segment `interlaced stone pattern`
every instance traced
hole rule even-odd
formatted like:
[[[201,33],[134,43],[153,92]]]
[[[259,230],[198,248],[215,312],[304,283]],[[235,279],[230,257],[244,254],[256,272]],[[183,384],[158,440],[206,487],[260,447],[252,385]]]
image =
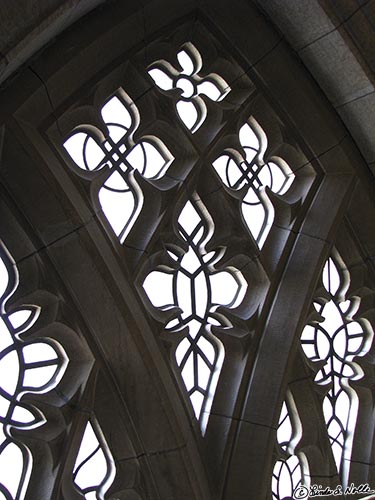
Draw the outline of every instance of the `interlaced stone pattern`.
[[[135,104],[123,90],[120,90],[104,104],[101,110],[101,116],[107,128],[107,135],[104,137],[101,131],[91,125],[79,127],[64,143],[64,147],[73,161],[75,166],[82,171],[95,172],[106,168],[107,173],[98,193],[99,201],[104,214],[121,243],[123,243],[137,219],[143,205],[143,194],[134,174],[136,169],[145,179],[152,180],[160,179],[165,173],[173,160],[171,153],[160,140],[152,136],[147,136],[135,144],[133,138],[134,133],[139,126],[140,118],[138,110]]]
[[[213,398],[224,357],[224,347],[217,337],[212,334],[212,326],[231,328],[231,323],[223,315],[215,312],[218,306],[234,308],[241,303],[247,288],[247,284],[241,272],[233,268],[218,272],[214,266],[222,258],[224,250],[206,253],[205,246],[214,230],[213,221],[201,201],[191,199],[184,206],[178,219],[178,229],[180,237],[188,244],[187,252],[174,246],[167,247],[171,262],[171,267],[162,267],[149,273],[142,285],[153,305],[164,310],[174,309],[177,314],[165,325],[165,329],[172,334],[187,328],[187,333],[178,345],[175,352],[176,361],[197,418],[200,422],[203,434],[205,431]]]
[[[322,277],[323,285],[328,297],[319,301],[314,302],[314,307],[318,315],[318,320],[306,326],[303,331],[301,341],[305,355],[312,361],[321,361],[325,362],[316,375],[315,382],[320,385],[330,387],[323,401],[323,411],[334,458],[344,487],[348,476],[353,437],[356,424],[358,409],[358,397],[354,389],[350,385],[351,381],[358,380],[363,377],[363,371],[358,363],[353,360],[357,356],[364,356],[371,346],[374,334],[370,323],[362,317],[359,321],[352,318],[358,310],[360,303],[360,297],[345,297],[350,281],[350,275],[336,250],[333,256],[329,258],[324,267]]]
[[[36,341],[27,341],[27,335],[29,330],[37,321],[41,311],[40,307],[32,304],[22,306],[11,312],[7,311],[7,302],[18,287],[18,272],[12,257],[2,243],[0,249],[0,298],[1,304],[0,327],[0,498],[17,500],[24,498],[32,470],[33,457],[28,447],[13,437],[12,431],[16,429],[21,430],[33,429],[43,425],[46,421],[42,412],[33,405],[22,401],[22,397],[26,394],[43,394],[55,388],[64,374],[68,361],[67,357],[61,345],[52,339]]]
[[[273,157],[265,163],[264,158],[268,143],[266,134],[254,117],[250,117],[248,121],[239,130],[239,140],[245,154],[232,149],[227,150],[212,163],[222,182],[233,192],[240,190],[246,190],[241,202],[242,214],[249,230],[260,249],[264,244],[274,220],[274,208],[267,193],[267,189],[280,196],[285,194],[289,189],[295,177],[287,163],[279,157]]]

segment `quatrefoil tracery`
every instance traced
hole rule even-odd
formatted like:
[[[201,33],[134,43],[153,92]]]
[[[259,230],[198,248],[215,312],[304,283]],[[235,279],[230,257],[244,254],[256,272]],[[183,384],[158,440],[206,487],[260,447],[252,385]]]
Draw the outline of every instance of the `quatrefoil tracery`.
[[[203,64],[201,56],[199,52],[191,42],[186,42],[176,56],[181,67],[181,70],[176,69],[168,62],[164,60],[160,60],[153,63],[148,71],[157,86],[164,91],[179,90],[180,95],[176,105],[177,112],[184,125],[189,129],[191,133],[195,133],[201,126],[205,120],[207,115],[207,108],[205,103],[201,96],[203,95],[216,103],[224,99],[231,89],[222,77],[215,73],[204,76],[200,76],[200,72],[202,68]]]
[[[143,207],[143,194],[134,174],[136,170],[148,181],[154,181],[163,177],[174,158],[161,140],[153,136],[144,136],[138,143],[134,142],[133,136],[140,123],[140,118],[138,109],[126,93],[121,89],[102,106],[101,115],[108,132],[106,137],[94,126],[81,126],[65,141],[64,146],[77,167],[81,170],[93,172],[107,168],[108,173],[98,193],[99,201],[104,214],[122,244],[125,240]]]
[[[245,193],[241,202],[241,209],[244,220],[258,246],[262,248],[270,230],[274,219],[274,209],[266,191],[266,187],[275,194],[281,196],[288,191],[295,177],[287,163],[279,157],[273,157],[265,163],[264,157],[267,147],[267,137],[264,131],[252,116],[239,130],[239,139],[245,155],[233,149],[228,149],[213,162],[213,166],[222,181],[232,192],[245,189]]]

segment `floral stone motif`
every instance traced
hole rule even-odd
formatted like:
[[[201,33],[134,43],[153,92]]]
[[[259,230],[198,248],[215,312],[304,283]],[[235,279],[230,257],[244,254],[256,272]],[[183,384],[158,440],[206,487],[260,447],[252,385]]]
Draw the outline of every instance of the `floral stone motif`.
[[[334,251],[334,256],[328,259],[323,270],[323,284],[330,299],[313,303],[320,319],[316,323],[306,326],[303,331],[301,339],[303,349],[307,357],[313,361],[326,361],[315,377],[316,384],[330,386],[323,402],[323,411],[334,457],[338,471],[341,475],[344,486],[349,472],[347,467],[350,462],[352,443],[357,417],[359,401],[355,390],[350,386],[350,382],[363,377],[363,372],[359,364],[354,361],[355,356],[362,356],[367,353],[371,346],[374,334],[369,322],[364,319],[352,320],[360,304],[360,299],[355,297],[345,300],[345,295],[349,285],[350,279],[349,273],[339,255]]]
[[[176,308],[176,314],[165,326],[166,331],[173,333],[188,328],[188,332],[177,346],[175,353],[176,361],[194,410],[196,418],[200,421],[202,432],[205,432],[212,402],[224,357],[224,349],[222,343],[212,334],[211,329],[213,325],[225,328],[231,327],[230,322],[215,310],[220,306],[234,308],[241,303],[247,288],[247,283],[239,270],[230,267],[223,271],[217,271],[214,266],[223,256],[224,250],[206,253],[205,245],[210,238],[214,229],[213,222],[202,202],[191,200],[186,203],[178,218],[178,229],[180,237],[187,242],[189,249],[185,252],[176,246],[168,246],[168,253],[174,265],[170,267],[162,266],[158,269],[149,273],[144,282],[143,286],[153,306],[166,310]]]
[[[166,61],[162,60],[157,61],[150,66],[149,73],[157,86],[164,91],[169,91],[173,89],[178,89],[180,93],[176,106],[177,113],[182,121],[191,133],[195,133],[201,126],[205,120],[207,115],[207,108],[205,103],[201,96],[204,95],[214,102],[218,102],[224,99],[231,89],[222,77],[214,73],[212,73],[204,77],[199,74],[202,68],[202,59],[200,53],[191,42],[186,42],[176,56],[181,68],[179,71]]]
[[[227,150],[213,162],[213,167],[225,185],[233,191],[246,190],[241,202],[242,215],[254,239],[261,249],[271,228],[274,218],[274,209],[265,189],[267,188],[277,195],[284,195],[290,188],[295,176],[285,161],[278,157],[272,157],[269,162],[264,162],[264,154],[267,148],[267,135],[252,116],[239,130],[239,140],[244,152],[245,156],[232,148]]]
[[[172,162],[173,157],[161,140],[153,136],[145,136],[136,144],[132,138],[139,125],[140,121],[139,113],[135,104],[123,90],[119,89],[116,95],[110,98],[103,106],[101,110],[101,116],[107,128],[108,133],[105,138],[101,131],[92,126],[80,126],[64,143],[64,147],[78,168],[82,171],[93,172],[107,168],[107,173],[99,190],[99,201],[105,216],[122,244],[125,240],[143,207],[143,193],[134,175],[135,169],[146,179],[151,181],[159,179],[164,175]]]
[[[50,338],[42,341],[28,341],[23,338],[27,332],[37,320],[41,309],[34,305],[26,305],[8,313],[6,303],[18,286],[18,274],[17,269],[11,257],[5,248],[0,246],[0,292],[1,306],[0,329],[0,481],[0,499],[22,499],[25,494],[30,476],[32,464],[32,456],[30,450],[12,436],[12,429],[28,430],[43,425],[45,419],[41,411],[32,405],[22,401],[22,395],[29,393],[46,393],[55,387],[63,376],[68,360],[61,346]]]

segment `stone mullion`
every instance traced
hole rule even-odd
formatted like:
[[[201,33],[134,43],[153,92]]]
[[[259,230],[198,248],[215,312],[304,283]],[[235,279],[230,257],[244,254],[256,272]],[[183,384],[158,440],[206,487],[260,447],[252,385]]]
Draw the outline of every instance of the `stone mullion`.
[[[278,418],[285,393],[288,372],[293,361],[301,332],[323,264],[328,256],[331,246],[332,230],[336,225],[352,184],[352,176],[329,176],[325,177],[311,206],[300,231],[295,237],[295,242],[284,270],[283,276],[275,293],[262,334],[258,350],[253,368],[249,367],[244,371],[245,376],[250,377],[249,383],[244,379],[246,386],[246,394],[243,400],[241,416],[237,425],[236,435],[227,477],[225,499],[227,494],[234,495],[239,494],[239,488],[251,498],[264,498],[271,473],[271,459]],[[317,220],[323,217],[325,222],[320,236],[309,236],[310,228],[315,226]],[[322,211],[322,207],[326,206],[334,192],[336,204],[328,210]],[[248,470],[253,472],[249,481]],[[247,465],[243,459],[247,455]]]
[[[139,452],[140,446],[140,440],[134,431],[130,416],[126,411],[117,391],[112,388],[114,382],[97,361],[84,392],[78,403],[71,408],[74,413],[73,422],[66,431],[64,451],[61,456],[60,474],[56,477],[53,498],[67,498],[78,499],[82,498],[73,481],[73,471],[87,422],[97,421],[103,434],[106,443],[114,460],[115,476],[106,494],[111,495],[120,494],[125,491],[144,493],[151,497],[157,495],[157,488],[148,462],[147,455]],[[97,479],[93,476],[93,482]]]
[[[63,300],[65,290],[53,269],[43,246],[35,232],[30,219],[23,209],[21,200],[14,195],[11,178],[15,175],[16,183],[20,183],[20,179],[17,175],[17,163],[9,152],[14,146],[14,134],[8,130],[3,144],[9,153],[1,158],[1,165],[4,176],[1,187],[2,199],[0,206],[0,219],[7,222],[2,225],[0,237],[7,245],[9,251],[14,258],[19,274],[19,283],[14,295],[8,302],[9,310],[22,304],[34,304],[40,307],[40,315],[33,326],[22,334],[20,344],[32,342],[41,342],[45,339],[51,339],[59,343],[68,358],[66,370],[56,387],[43,394],[33,393],[23,394],[21,402],[33,405],[41,410],[46,420],[43,425],[29,430],[15,428],[11,431],[16,441],[25,444],[31,452],[33,461],[30,479],[26,492],[25,500],[49,500],[63,462],[56,464],[55,457],[60,453],[65,434],[72,422],[70,409],[74,404],[75,397],[85,385],[93,362],[91,354],[77,327],[76,318]]]
[[[92,405],[92,398],[94,393],[95,379],[97,370],[93,367],[86,383],[79,398],[71,404],[70,408],[72,416],[70,424],[65,430],[63,444],[60,456],[59,466],[54,481],[53,498],[62,499],[66,497],[78,500],[83,498],[78,490],[74,487],[73,478],[73,470],[83,435],[86,423],[93,414]]]
[[[63,283],[68,302],[73,310],[79,311],[85,330],[86,339],[96,358],[114,378],[116,389],[125,406],[117,411],[120,415],[129,412],[130,420],[135,427],[135,433],[143,437],[135,456],[143,457],[141,461],[150,463],[152,474],[144,473],[154,480],[154,488],[163,499],[169,496],[171,491],[165,491],[166,486],[158,469],[165,466],[172,476],[178,478],[182,493],[188,496],[194,495],[198,498],[207,498],[207,488],[200,459],[188,421],[183,413],[180,400],[157,341],[157,332],[153,332],[137,295],[136,286],[129,280],[124,252],[120,244],[115,245],[107,238],[103,229],[94,217],[57,238],[51,237],[46,220],[41,220],[36,201],[25,197],[20,205],[32,228],[38,228],[45,254],[56,274]],[[30,169],[22,182],[28,182],[28,175],[49,180],[49,192],[62,204],[49,204],[48,218],[55,221],[54,228],[64,229],[56,218],[61,207],[68,212],[73,209],[77,215],[82,213],[82,189],[75,189],[63,167],[49,149],[43,136],[26,124],[13,127],[17,137],[21,136],[27,150],[34,151],[34,146],[41,146],[37,155],[38,168]],[[10,183],[19,186],[20,180],[13,170]],[[30,160],[22,163],[25,167],[30,165]],[[150,386],[156,388],[149,395]],[[69,197],[73,187],[74,198]]]
[[[302,433],[301,438],[296,447],[296,453],[301,452],[306,456],[308,464],[308,482],[311,484],[319,484],[323,486],[335,487],[340,483],[340,479],[337,473],[322,409],[322,402],[327,389],[316,385],[313,379],[318,369],[307,362],[304,354],[302,348],[298,347],[294,360],[294,362],[288,386],[292,392],[302,427]]]
[[[126,279],[116,258],[104,242],[100,240],[98,227],[91,227],[89,234],[82,234],[78,244],[81,250],[71,248],[72,253],[84,251],[91,253],[94,260],[98,258],[101,262],[100,268],[104,269],[105,283],[95,271],[91,278],[99,281],[88,294],[83,291],[79,272],[74,272],[65,278],[77,300],[76,307],[86,310],[86,320],[90,331],[91,343],[96,346],[97,356],[106,367],[102,376],[107,370],[114,379],[114,385],[124,406],[117,411],[125,421],[129,418],[129,424],[140,437],[135,456],[141,456],[149,465],[156,490],[163,497],[163,486],[159,484],[162,478],[158,473],[160,461],[157,457],[164,456],[169,464],[173,454],[169,449],[175,449],[173,460],[178,470],[174,473],[186,475],[183,466],[184,461],[188,459],[189,452],[185,448],[190,432],[175,421],[178,401],[178,397],[170,395],[175,391],[155,339],[133,287],[126,283]],[[58,251],[55,255],[55,264],[64,272],[63,256]],[[95,294],[94,303],[107,304],[95,312],[89,304],[93,304],[93,289]],[[108,414],[108,423],[97,416],[104,433],[111,418]],[[182,488],[190,489],[189,479],[182,482]],[[125,435],[120,434],[117,439],[120,444]],[[112,323],[113,316],[120,318],[116,324]],[[98,396],[97,400],[98,408],[103,401]],[[142,380],[141,386],[134,385],[137,381]],[[110,447],[114,435],[107,441]],[[108,276],[112,276],[114,281],[108,280]],[[99,252],[98,245],[104,245]],[[169,396],[166,396],[167,385]],[[81,267],[78,260],[76,266]]]

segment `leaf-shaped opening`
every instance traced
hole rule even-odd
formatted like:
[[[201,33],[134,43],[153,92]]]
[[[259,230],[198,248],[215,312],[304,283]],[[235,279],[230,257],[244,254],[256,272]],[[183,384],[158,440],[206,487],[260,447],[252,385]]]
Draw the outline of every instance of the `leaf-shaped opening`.
[[[193,233],[198,224],[201,222],[201,218],[199,214],[193,205],[189,200],[183,208],[178,219],[178,223],[184,230],[189,236]]]
[[[199,119],[198,111],[192,102],[188,101],[183,101],[181,100],[177,102],[176,107],[179,116],[187,128],[192,132],[196,129]]]
[[[128,183],[119,172],[115,171],[110,176],[99,191],[99,202],[106,217],[114,232],[119,238],[122,244],[131,229],[142,207],[143,201],[143,195],[138,185],[133,176],[128,176]]]
[[[254,239],[260,248],[262,248],[270,230],[274,219],[274,209],[265,192],[259,192],[251,187],[250,187],[243,199],[241,208],[244,219]]]
[[[198,391],[194,391],[190,396],[190,398],[193,408],[196,418],[199,419],[202,408],[203,403],[204,401],[204,397],[202,393]]]
[[[27,476],[26,472],[29,464],[25,463],[25,457],[17,443],[9,442],[5,447],[0,455],[0,465],[1,481],[9,492],[12,498],[20,498],[18,494],[22,488],[22,483],[26,482],[23,478],[23,473]],[[10,498],[3,496],[4,500]]]
[[[114,478],[116,470],[112,456],[99,426],[94,418],[93,422],[89,421],[87,422],[73,470],[73,479],[76,486],[81,492],[85,492],[85,499],[87,496],[87,492],[95,492],[95,498],[104,498],[104,492],[108,489]]]
[[[246,159],[250,164],[254,158],[258,153],[260,149],[260,143],[259,139],[257,135],[249,124],[245,123],[240,129],[239,134],[239,139],[242,147],[247,148],[246,153]]]
[[[8,315],[8,318],[15,332],[15,333],[19,334],[31,328],[38,318],[41,310],[39,306],[31,305],[29,306],[24,306]]]
[[[73,469],[73,479],[77,488],[82,491],[95,491],[96,495],[94,498],[104,498],[104,492],[108,489],[114,478],[116,470],[112,456],[98,423],[94,420],[88,421],[85,428],[80,447]]]
[[[11,396],[15,395],[20,374],[20,367],[18,355],[16,350],[12,350],[0,359],[0,386],[5,392]]]
[[[91,171],[97,170],[102,164],[105,155],[103,150],[96,140],[85,132],[76,132],[67,139],[64,143],[64,147],[72,159],[79,168],[84,170]]]
[[[113,96],[112,98],[107,101],[104,105],[101,110],[101,114],[103,119],[106,124],[115,124],[119,125],[123,132],[119,139],[125,135],[126,131],[131,128],[132,124],[132,118],[128,110],[124,104],[117,96]],[[111,134],[111,138],[113,138]]]
[[[173,281],[174,277],[173,274],[168,274],[164,272],[158,271],[153,271],[149,273],[143,283],[143,287],[149,299],[154,307],[164,308],[168,306],[172,307],[174,303],[173,294]]]
[[[279,444],[284,443],[289,443],[292,438],[293,431],[290,419],[287,408],[286,403],[284,400],[280,415],[278,428],[277,431],[277,440]]]
[[[24,375],[24,386],[28,391],[32,392],[36,392],[43,391],[54,381],[54,377],[58,368],[57,363],[52,365],[38,367],[26,369]]]
[[[75,482],[79,487],[82,490],[89,487],[94,487],[98,488],[105,477],[107,469],[107,465],[106,461],[105,456],[102,450],[98,449],[95,454],[91,456],[89,460],[80,468],[75,477]]]
[[[31,405],[28,405],[18,402],[16,407],[15,407],[8,424],[15,426],[13,427],[30,429],[41,426],[45,422],[45,418],[39,409]]]
[[[167,91],[172,89],[173,87],[173,82],[172,78],[159,68],[153,68],[148,71],[149,74],[154,81],[157,86],[163,90]]]
[[[295,178],[295,176],[288,164],[281,158],[277,157],[272,157],[268,164],[272,173],[272,191],[280,195],[285,194],[289,189]]]
[[[324,266],[322,278],[323,280],[323,284],[326,289],[333,297],[340,288],[340,276],[337,268],[332,258],[329,258]]]
[[[213,101],[217,101],[221,100],[222,96],[222,93],[218,86],[213,83],[214,82],[208,81],[204,81],[198,85],[198,92],[199,94],[203,94],[205,95]]]
[[[200,55],[197,49],[190,43],[186,44],[184,49],[178,52],[177,57],[179,63],[182,69],[181,73],[190,76],[198,72],[201,68],[202,62]]]

